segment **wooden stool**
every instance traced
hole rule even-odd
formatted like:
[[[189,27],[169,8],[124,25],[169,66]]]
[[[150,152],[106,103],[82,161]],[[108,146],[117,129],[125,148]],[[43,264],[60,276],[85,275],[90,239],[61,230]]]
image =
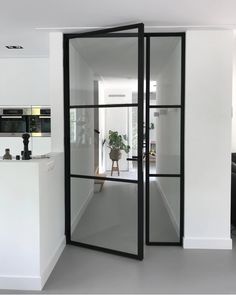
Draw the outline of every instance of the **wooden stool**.
[[[112,160],[111,177],[113,175],[113,171],[118,171],[118,176],[120,176],[119,166],[118,161],[115,161]],[[116,166],[114,166],[115,162],[116,162]]]

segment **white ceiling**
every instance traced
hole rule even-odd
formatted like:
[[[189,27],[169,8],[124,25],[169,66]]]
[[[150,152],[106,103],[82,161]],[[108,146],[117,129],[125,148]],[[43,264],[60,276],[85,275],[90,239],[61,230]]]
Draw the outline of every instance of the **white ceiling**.
[[[138,22],[143,22],[147,26],[157,26],[162,29],[166,29],[170,31],[175,29],[181,31],[188,27],[192,28],[197,27],[223,28],[236,29],[236,0],[6,0],[0,0],[0,57],[23,56],[48,56],[48,32],[55,28],[63,28],[63,31],[84,30],[93,27],[113,26]],[[5,45],[19,45],[23,46],[25,50],[13,51],[5,49]]]
[[[97,77],[101,77],[104,79],[137,79],[138,67],[138,41],[136,37],[134,38],[124,37],[126,38],[82,38],[72,39],[70,44],[77,50],[79,54]],[[157,37],[152,39],[150,44],[151,52],[151,78],[156,78],[163,66],[169,59],[171,54],[181,40],[180,37]],[[179,55],[181,55],[181,51],[179,51]],[[75,61],[69,60],[73,63]]]

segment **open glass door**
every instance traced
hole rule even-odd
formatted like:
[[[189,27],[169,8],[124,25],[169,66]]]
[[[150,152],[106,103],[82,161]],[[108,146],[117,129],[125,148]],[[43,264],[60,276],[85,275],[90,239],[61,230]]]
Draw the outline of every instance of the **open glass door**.
[[[66,184],[66,229],[67,243],[101,251],[143,260],[143,170],[142,166],[143,150],[143,92],[144,70],[144,24],[139,24],[77,34],[64,34],[64,81],[65,103],[65,162]]]

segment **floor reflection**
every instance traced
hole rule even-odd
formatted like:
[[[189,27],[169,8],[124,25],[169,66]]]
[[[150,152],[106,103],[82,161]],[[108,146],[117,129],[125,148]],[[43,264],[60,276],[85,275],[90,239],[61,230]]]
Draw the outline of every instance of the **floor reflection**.
[[[155,180],[150,179],[150,242],[179,242],[179,234],[168,210],[167,205],[164,200],[162,193],[158,187]],[[178,194],[175,195],[178,197]]]
[[[125,252],[137,254],[137,184],[108,181],[98,183],[94,183],[94,188],[93,195],[83,214],[74,230],[72,234],[72,240],[75,241]],[[151,241],[160,242],[178,242],[179,238],[163,199],[155,181],[150,181],[150,237]]]
[[[119,182],[105,181],[101,190],[100,188],[95,186],[94,196],[91,200],[77,226],[72,234],[72,240],[120,251],[129,252],[127,253],[137,254],[137,184]]]

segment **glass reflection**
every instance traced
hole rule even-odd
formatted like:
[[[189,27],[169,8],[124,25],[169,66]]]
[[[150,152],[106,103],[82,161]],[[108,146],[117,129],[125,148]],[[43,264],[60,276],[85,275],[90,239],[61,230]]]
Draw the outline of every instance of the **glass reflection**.
[[[132,103],[132,93],[137,93],[138,87],[138,62],[138,41],[136,37],[117,38],[76,38],[69,41],[69,51],[70,59],[69,63],[70,85],[70,105],[89,105],[107,103]],[[100,96],[99,100],[93,99],[97,96],[95,91],[98,90],[102,96]],[[99,81],[99,89],[94,89],[94,82]],[[137,103],[137,94],[136,98],[133,102]]]
[[[180,104],[181,100],[181,37],[153,37],[150,41],[150,105],[175,105]]]
[[[151,108],[150,111],[149,144],[149,150],[150,174],[180,174],[180,117],[181,111],[177,108],[171,108],[163,109]]]
[[[180,228],[180,182],[179,178],[171,177],[162,177],[158,178],[152,177],[150,179],[150,215],[149,219],[150,225],[150,242],[179,242]]]
[[[137,254],[137,184],[125,183],[101,180],[93,180],[72,178],[71,183],[71,231],[72,241],[80,242],[92,245],[130,253]]]

